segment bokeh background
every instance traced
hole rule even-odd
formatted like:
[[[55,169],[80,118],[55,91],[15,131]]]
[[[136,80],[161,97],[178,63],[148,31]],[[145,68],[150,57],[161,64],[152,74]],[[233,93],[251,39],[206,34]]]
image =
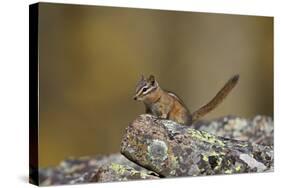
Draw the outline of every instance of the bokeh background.
[[[229,78],[236,73],[240,74],[240,83],[220,106],[203,119],[210,119],[232,114],[248,118],[258,114],[273,116],[273,17],[248,16],[217,14],[140,9],[40,3],[39,8],[39,82],[40,123],[39,140],[39,166],[43,167],[56,165],[66,157],[102,154],[118,152],[122,135],[127,125],[145,110],[143,105],[131,99],[135,90],[135,86],[141,74],[147,75],[154,74],[162,87],[174,92],[181,97],[192,112],[210,100]]]

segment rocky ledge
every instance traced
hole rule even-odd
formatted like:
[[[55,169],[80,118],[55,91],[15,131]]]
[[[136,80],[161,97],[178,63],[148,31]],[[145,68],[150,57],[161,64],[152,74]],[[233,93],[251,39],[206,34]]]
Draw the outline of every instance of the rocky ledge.
[[[262,116],[257,116],[252,119],[245,119],[232,116],[228,116],[212,121],[200,121],[189,127],[183,126],[169,120],[157,119],[156,117],[146,114],[141,115],[127,127],[121,143],[121,154],[115,154],[99,156],[74,158],[69,158],[63,161],[56,167],[39,169],[39,181],[40,185],[48,185],[71,184],[95,182],[104,182],[121,181],[141,179],[155,179],[167,177],[190,176],[255,172],[268,172],[273,171],[273,163],[274,159],[273,150],[273,122],[270,117]]]
[[[75,184],[95,182],[105,182],[120,181],[140,179],[157,179],[159,175],[142,167],[130,161],[119,153],[107,155],[92,156],[80,157],[71,157],[61,162],[58,166],[54,167],[45,168],[39,169],[39,182],[40,186],[58,185],[69,184]]]
[[[193,129],[186,126],[182,126],[172,121],[158,119],[150,115],[141,115],[132,123],[128,127],[122,141],[121,148],[121,153],[134,162],[164,177],[185,176],[211,175],[218,174],[226,174],[252,172],[261,172],[273,170],[273,146],[259,145],[255,143],[231,139],[224,137],[216,136],[205,131]]]

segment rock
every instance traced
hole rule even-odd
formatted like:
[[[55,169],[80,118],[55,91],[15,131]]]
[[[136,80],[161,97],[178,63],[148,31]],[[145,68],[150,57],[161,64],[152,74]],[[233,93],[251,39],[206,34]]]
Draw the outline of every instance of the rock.
[[[133,122],[127,128],[121,144],[121,153],[134,162],[165,177],[186,176],[212,175],[217,174],[226,174],[252,172],[261,172],[273,170],[273,146],[258,145],[254,143],[216,136],[207,132],[198,130],[181,125],[169,120],[158,119],[152,115],[145,114],[140,116]]]
[[[143,174],[147,173],[148,175],[152,173],[151,172],[130,161],[121,154],[113,154],[109,155],[105,155],[81,157],[71,157],[63,161],[57,166],[55,167],[43,168],[39,170],[39,183],[41,186],[56,185],[69,184],[86,183],[94,181],[93,177],[94,177],[101,167],[111,164],[111,163],[121,165],[128,166],[136,171],[140,171]]]
[[[138,171],[133,168],[130,167],[125,165],[121,165],[116,163],[112,163],[110,164],[100,168],[99,170],[93,178],[93,181],[96,182],[104,182],[123,181],[131,180],[150,179],[158,179],[159,177],[150,174],[156,174],[152,172],[149,174],[146,172],[142,171]]]
[[[61,162],[58,166],[39,169],[39,182],[41,186],[52,185],[72,184],[96,182],[121,181],[139,179],[158,179],[159,177],[184,176],[191,176],[215,174],[226,174],[233,173],[273,171],[273,123],[272,118],[264,116],[257,116],[252,119],[245,119],[238,117],[228,116],[211,121],[200,121],[189,127],[178,125],[174,122],[166,120],[161,120],[149,115],[141,115],[128,127],[123,139],[121,147],[121,151],[126,157],[120,154],[105,155],[81,157],[71,157]]]
[[[193,128],[208,132],[217,136],[221,136],[223,137],[246,141],[253,143],[265,145],[273,145],[273,133],[274,129],[272,117],[258,115],[251,119],[246,119],[238,117],[232,116],[228,116],[211,121],[199,121],[190,127]]]

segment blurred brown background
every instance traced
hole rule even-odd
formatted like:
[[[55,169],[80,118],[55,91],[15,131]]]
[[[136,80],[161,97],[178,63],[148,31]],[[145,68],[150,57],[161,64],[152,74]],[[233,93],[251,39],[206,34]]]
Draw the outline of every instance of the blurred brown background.
[[[241,74],[240,83],[221,105],[204,118],[209,119],[231,114],[250,118],[257,114],[261,114],[273,116],[273,18],[269,17],[246,16],[168,11],[105,7],[51,4],[41,3],[39,10],[39,44],[40,88],[40,122],[39,159],[40,167],[55,165],[65,158],[71,156],[79,156],[101,154],[106,154],[119,151],[119,146],[124,129],[135,118],[144,111],[143,105],[132,100],[136,83],[142,74],[154,74],[162,87],[177,93],[192,111],[209,101],[231,76],[237,73]]]

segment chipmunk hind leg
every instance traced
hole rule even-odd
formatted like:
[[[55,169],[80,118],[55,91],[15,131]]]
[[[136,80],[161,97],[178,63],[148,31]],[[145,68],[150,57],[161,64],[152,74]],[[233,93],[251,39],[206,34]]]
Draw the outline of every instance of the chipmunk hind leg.
[[[168,119],[172,120],[180,124],[185,125],[191,125],[192,123],[192,117],[189,111],[184,108],[180,107],[180,105],[174,105],[174,109],[173,107],[172,109],[168,114]]]
[[[188,113],[182,112],[179,113],[179,112],[175,115],[171,115],[167,118],[174,121],[180,124],[190,126],[192,123],[192,116],[187,114]]]

